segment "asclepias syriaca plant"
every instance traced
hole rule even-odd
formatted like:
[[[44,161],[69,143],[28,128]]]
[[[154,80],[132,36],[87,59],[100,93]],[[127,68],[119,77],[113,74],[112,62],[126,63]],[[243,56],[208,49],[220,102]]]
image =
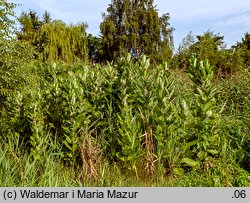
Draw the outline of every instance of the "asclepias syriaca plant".
[[[189,72],[189,76],[192,81],[193,92],[194,100],[193,105],[190,107],[192,115],[192,120],[189,125],[186,140],[187,141],[186,148],[187,156],[182,159],[181,162],[189,166],[198,168],[202,166],[207,166],[207,168],[211,167],[211,157],[218,156],[220,153],[220,138],[218,134],[218,129],[217,125],[219,120],[217,111],[215,113],[215,107],[216,103],[215,96],[218,92],[214,86],[212,82],[214,75],[213,71],[214,67],[210,64],[208,60],[198,62],[196,57],[192,57],[190,60]]]

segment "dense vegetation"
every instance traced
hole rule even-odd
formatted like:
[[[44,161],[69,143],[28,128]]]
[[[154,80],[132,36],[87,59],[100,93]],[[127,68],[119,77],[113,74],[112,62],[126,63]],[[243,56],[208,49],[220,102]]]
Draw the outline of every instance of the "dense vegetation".
[[[223,36],[216,35],[212,32],[205,32],[203,36],[194,37],[190,33],[184,40],[177,53],[173,55],[172,43],[172,29],[168,23],[169,14],[159,18],[152,1],[112,1],[101,25],[101,38],[86,34],[86,24],[67,25],[61,21],[51,19],[49,13],[45,12],[41,21],[36,12],[23,13],[18,19],[22,25],[20,30],[14,29],[14,4],[1,0],[0,5],[1,30],[0,37],[0,177],[0,186],[250,186],[250,71],[249,66],[250,36],[247,32],[243,39],[230,49],[224,47]],[[157,33],[152,33],[152,27],[157,21],[159,28]],[[132,12],[130,3],[136,4],[137,12]],[[149,38],[147,31],[152,34]]]

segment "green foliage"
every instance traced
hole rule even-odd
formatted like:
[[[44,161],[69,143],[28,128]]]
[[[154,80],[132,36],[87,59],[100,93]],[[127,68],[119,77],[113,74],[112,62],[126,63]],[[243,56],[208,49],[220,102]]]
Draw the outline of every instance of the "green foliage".
[[[44,117],[42,111],[42,97],[41,92],[38,92],[35,96],[32,91],[30,95],[31,97],[32,98],[36,100],[30,104],[32,104],[30,107],[30,111],[27,117],[28,117],[32,134],[30,137],[31,151],[31,156],[35,157],[33,158],[36,159],[41,159],[41,155],[42,153],[45,149],[43,148],[44,136],[44,129],[43,131],[44,125]]]
[[[232,47],[236,49],[236,53],[238,53],[241,57],[245,66],[249,69],[250,63],[250,35],[249,33],[245,33],[244,37],[242,38],[241,42],[236,42],[238,43],[234,46]]]
[[[0,61],[0,97],[3,97],[11,92],[12,92],[18,89],[27,83],[31,78],[28,77],[27,73],[27,71],[28,73],[31,66],[27,64],[30,63],[33,59],[33,50],[28,44],[17,41],[13,39],[9,39],[11,40],[6,41],[6,49],[1,52]]]
[[[191,113],[191,120],[185,130],[188,132],[185,138],[186,142],[186,154],[189,156],[182,159],[181,163],[184,163],[189,166],[198,168],[207,164],[208,169],[211,164],[211,157],[219,155],[220,151],[220,146],[221,142],[217,125],[219,120],[218,114],[215,111],[215,106],[216,102],[215,97],[217,90],[212,84],[213,76],[213,67],[209,64],[208,60],[204,61],[197,62],[197,58],[190,58],[189,76],[193,83],[193,93],[195,100],[190,110],[185,113],[185,109],[187,109],[185,102],[182,104],[184,111],[183,113],[187,115],[187,114]]]
[[[26,43],[22,43],[18,41],[14,38],[14,34],[16,30],[14,25],[15,21],[15,16],[14,12],[15,4],[9,2],[4,0],[1,0],[0,3],[1,10],[0,11],[0,111],[2,107],[3,102],[6,98],[6,96],[12,92],[17,90],[29,80],[26,76],[26,72],[28,68],[24,67],[27,63],[27,62],[31,62],[33,54],[32,49]]]
[[[102,61],[101,56],[100,49],[101,51],[101,38],[93,36],[94,35],[88,34],[88,56],[89,60],[90,60],[94,63],[100,62]]]
[[[37,45],[37,43],[35,39],[36,32],[39,31],[42,25],[42,23],[39,19],[38,13],[34,11],[30,11],[29,13],[22,12],[20,18],[19,16],[19,21],[22,27],[20,32],[17,33],[17,38],[21,40],[24,40],[30,43],[35,46]]]
[[[117,157],[123,161],[126,168],[127,167],[133,170],[137,173],[137,163],[139,159],[140,161],[141,151],[142,151],[141,146],[142,136],[141,127],[137,117],[132,114],[133,109],[129,108],[127,105],[126,97],[123,100],[123,106],[121,110],[121,115],[117,115],[119,123],[120,124],[118,128],[120,136],[116,139],[118,139],[118,143],[121,147],[121,151],[116,153]]]
[[[192,33],[193,32],[189,32],[189,34],[184,38],[183,38],[182,42],[179,46],[177,52],[173,57],[172,60],[172,65],[174,69],[179,69],[188,70],[189,64],[189,60],[191,52],[191,46],[196,42],[195,37]]]
[[[42,51],[42,56],[43,60],[47,61],[54,60],[60,60],[68,62],[85,61],[87,60],[87,44],[86,25],[84,24],[66,26],[63,22],[59,21],[53,21],[52,23],[46,24],[42,26],[40,30],[37,38],[41,47]]]
[[[223,121],[222,128],[225,135],[229,141],[227,145],[229,149],[227,153],[232,153],[232,155],[235,159],[236,163],[242,165],[240,166],[249,171],[250,167],[249,160],[249,154],[250,150],[248,146],[250,142],[249,131],[250,127],[249,123],[250,119],[249,115],[250,109],[249,110],[250,105],[249,92],[250,92],[249,85],[250,74],[246,71],[244,74],[225,80],[221,81],[220,88],[224,90],[219,94],[217,95],[217,99],[221,104],[220,108],[224,118]]]
[[[51,21],[50,15],[46,10],[43,16],[42,22],[39,17],[35,11],[31,11],[28,13],[22,13],[19,19],[21,26],[21,30],[16,34],[19,40],[27,42],[33,46],[36,51],[35,57],[43,59],[41,60],[46,61],[54,61],[61,60],[67,62],[87,61],[88,55],[87,40],[88,42],[86,31],[87,25],[83,23],[76,25],[67,25],[61,21],[57,20]]]
[[[138,1],[120,0],[116,1],[112,1],[107,10],[107,14],[103,14],[103,21],[100,26],[102,37],[102,54],[104,59],[110,61],[125,55],[128,51],[132,56],[136,58],[143,54],[148,55],[153,62],[161,62],[171,57],[172,53],[172,42],[173,44],[172,33],[173,29],[169,25],[169,14],[165,14],[159,17],[158,12],[155,7],[153,1],[143,0]]]
[[[0,42],[3,43],[2,40],[7,40],[13,34],[14,22],[11,18],[15,17],[14,9],[16,5],[13,3],[11,3],[6,0],[1,0],[0,3],[0,22]],[[2,43],[1,46],[2,48]]]
[[[173,185],[190,186],[194,185],[213,186],[247,185],[249,165],[248,158],[249,149],[248,122],[240,121],[232,117],[229,107],[225,107],[225,101],[218,96],[219,88],[228,101],[227,105],[234,104],[231,108],[238,107],[237,112],[246,120],[249,113],[249,100],[244,100],[244,108],[238,108],[242,103],[232,96],[237,93],[240,99],[243,93],[234,88],[230,89],[231,82],[217,87],[212,83],[213,77],[213,68],[208,61],[199,61],[195,58],[191,58],[189,71],[190,81],[184,82],[168,69],[168,64],[153,67],[149,59],[143,56],[134,62],[131,55],[127,55],[113,64],[109,63],[105,66],[72,65],[61,63],[36,63],[28,74],[30,79],[26,86],[11,94],[7,95],[0,117],[1,142],[0,149],[10,149],[10,153],[0,155],[4,160],[0,166],[0,174],[16,177],[10,184],[39,185],[59,185],[63,184],[51,164],[56,163],[56,168],[65,165],[62,170],[62,177],[68,185],[95,185],[106,186],[111,184],[116,185]],[[24,161],[12,162],[12,159],[19,159],[25,155]],[[203,180],[193,182],[195,175]],[[123,177],[133,177],[136,175],[138,183],[132,178],[127,179]],[[67,179],[65,174],[69,174],[74,181]],[[166,183],[167,177],[174,180]],[[245,82],[249,81],[249,77],[245,75]],[[240,83],[246,92],[250,91]],[[13,155],[9,162],[7,157]],[[115,180],[112,174],[118,175]],[[71,167],[71,171],[67,171],[67,167]],[[2,180],[2,185],[8,185]],[[176,183],[176,176],[180,182]],[[187,83],[193,86],[188,87]],[[83,180],[83,176],[88,178]]]
[[[208,31],[200,36],[196,36],[196,41],[191,32],[184,39],[178,50],[178,53],[174,56],[173,63],[174,68],[178,68],[188,70],[189,65],[188,61],[191,56],[195,54],[198,60],[203,60],[208,59],[215,67],[214,71],[217,77],[227,77],[238,71],[242,66],[242,62],[240,54],[233,51],[233,49],[226,49],[226,47],[223,40],[223,36],[216,35],[212,32]]]
[[[8,75],[10,75],[12,71],[9,71],[6,74],[6,69],[8,70],[9,66],[8,67],[9,64],[12,52],[12,47],[8,44],[11,44],[12,40],[11,41],[11,36],[13,33],[12,28],[13,30],[14,25],[14,21],[9,18],[14,17],[14,13],[13,9],[15,8],[15,5],[5,0],[1,0],[0,3],[0,54],[0,97],[7,92],[10,88],[11,83],[8,79]]]
[[[132,165],[136,165],[145,164],[145,167],[149,173],[153,173],[157,164],[167,164],[171,171],[177,162],[174,156],[179,153],[176,133],[178,128],[177,124],[178,120],[175,116],[177,113],[174,103],[174,87],[168,69],[167,64],[158,66],[154,68],[150,65],[150,60],[143,56],[136,62],[132,62],[132,57],[130,54],[118,61],[116,69],[117,67],[121,75],[119,75],[120,89],[118,97],[120,101],[117,101],[121,113],[118,114],[118,119],[120,124],[118,128],[121,135],[122,135],[120,139],[118,135],[118,145],[122,145],[121,149],[125,146],[131,148],[129,155],[127,150],[118,154],[126,154],[132,157],[131,161]],[[175,145],[177,149],[172,147],[171,144]],[[146,163],[140,163],[144,159]],[[133,166],[135,171],[137,170],[135,166]]]
[[[47,11],[45,11],[43,15],[43,23],[47,24],[50,23],[51,23],[52,19],[51,20],[50,13]]]

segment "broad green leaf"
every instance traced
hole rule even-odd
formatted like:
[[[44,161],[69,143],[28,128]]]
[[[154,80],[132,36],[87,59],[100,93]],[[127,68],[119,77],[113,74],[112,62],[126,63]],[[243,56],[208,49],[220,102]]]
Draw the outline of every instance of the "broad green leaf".
[[[181,168],[174,167],[173,169],[173,173],[176,175],[180,176],[184,175],[185,171]]]
[[[215,155],[219,153],[217,150],[213,149],[208,149],[207,152],[213,155]]]
[[[203,151],[202,151],[198,153],[197,156],[198,158],[202,159],[206,157],[207,155],[207,153]]]
[[[187,158],[183,158],[181,161],[181,163],[184,163],[188,165],[189,166],[193,167],[199,164],[197,163],[199,162],[197,162],[192,159],[185,157]]]

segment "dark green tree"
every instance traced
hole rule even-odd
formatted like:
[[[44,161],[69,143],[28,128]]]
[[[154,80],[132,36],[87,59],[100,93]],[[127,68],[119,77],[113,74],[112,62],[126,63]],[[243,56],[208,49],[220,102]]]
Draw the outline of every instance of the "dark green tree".
[[[201,60],[208,59],[211,61],[213,61],[215,64],[216,59],[218,59],[218,52],[223,49],[225,48],[224,41],[223,42],[224,37],[222,36],[216,35],[212,32],[208,31],[201,35],[196,36],[198,41],[195,43],[190,47],[192,52],[196,54]]]
[[[52,20],[50,16],[50,13],[47,11],[45,11],[43,15],[43,23],[45,24],[46,23],[50,23]]]
[[[39,18],[38,14],[34,11],[29,11],[28,13],[26,12],[22,12],[20,18],[19,16],[19,21],[21,25],[21,29],[17,34],[18,39],[21,40],[27,41],[34,45],[35,46],[37,42],[35,40],[35,35],[40,29],[42,25],[42,21],[39,20]]]
[[[17,32],[17,39],[23,42],[28,42],[28,44],[34,47],[34,56],[36,59],[39,58],[39,52],[41,49],[40,45],[39,47],[39,42],[37,38],[37,34],[41,28],[43,23],[39,18],[39,17],[36,11],[29,10],[31,11],[27,12],[22,12],[21,15],[18,20],[21,25],[21,30]]]
[[[89,60],[93,62],[93,63],[100,62],[101,60],[100,50],[101,46],[101,38],[99,37],[93,36],[92,34],[88,34],[88,54]]]
[[[102,40],[102,54],[104,59],[109,61],[122,56],[128,52],[136,58],[143,53],[149,56],[152,61],[159,62],[166,60],[171,57],[172,53],[173,43],[172,35],[173,29],[169,23],[169,14],[165,14],[160,17],[156,8],[153,0],[113,0],[107,9],[107,14],[103,13],[103,21],[100,25]]]
[[[240,54],[241,57],[245,66],[248,67],[250,67],[250,33],[245,33],[243,38],[242,38],[241,42],[237,42],[237,43],[235,46],[231,47],[236,50],[236,53]]]

